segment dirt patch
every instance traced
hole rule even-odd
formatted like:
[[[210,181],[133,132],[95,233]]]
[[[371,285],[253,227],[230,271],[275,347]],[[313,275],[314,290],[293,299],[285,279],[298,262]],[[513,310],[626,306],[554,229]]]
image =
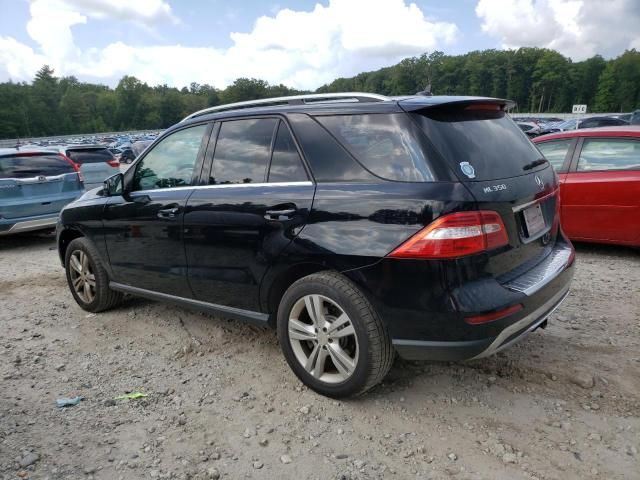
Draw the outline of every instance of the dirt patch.
[[[0,432],[0,478],[99,479],[165,478],[178,479],[252,478],[435,479],[640,479],[640,254],[630,249],[578,246],[576,278],[570,296],[550,320],[548,328],[531,334],[525,341],[491,358],[465,363],[418,363],[398,361],[383,384],[361,399],[338,402],[318,396],[300,384],[282,359],[274,332],[134,298],[116,310],[93,316],[77,307],[67,289],[51,235],[32,235],[0,240]],[[77,406],[58,409],[54,400],[78,395],[85,398]],[[113,400],[126,392],[143,392],[149,396],[135,400]]]

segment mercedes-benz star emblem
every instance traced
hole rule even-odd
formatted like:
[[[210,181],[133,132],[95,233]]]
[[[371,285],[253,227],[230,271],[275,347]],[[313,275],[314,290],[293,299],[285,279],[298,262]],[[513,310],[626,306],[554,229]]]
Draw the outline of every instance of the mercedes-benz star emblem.
[[[538,186],[540,190],[544,190],[544,183],[542,179],[537,175],[536,174],[535,179],[536,183]]]

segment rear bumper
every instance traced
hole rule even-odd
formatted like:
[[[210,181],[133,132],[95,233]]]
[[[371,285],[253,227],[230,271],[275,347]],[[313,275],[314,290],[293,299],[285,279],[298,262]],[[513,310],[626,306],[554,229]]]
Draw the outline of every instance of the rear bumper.
[[[6,219],[0,220],[0,236],[30,231],[52,228],[56,226],[58,215],[57,213],[52,215],[51,214],[42,216],[19,219]]]
[[[561,304],[569,293],[569,284],[535,310],[506,328],[496,337],[478,340],[453,342],[437,342],[406,340],[393,340],[394,347],[401,357],[408,360],[439,360],[452,361],[483,358],[494,354],[506,348],[519,341],[538,328]]]
[[[497,277],[489,275],[464,281],[460,272],[464,273],[465,261],[444,263],[414,262],[403,262],[386,259],[375,266],[367,268],[369,275],[362,275],[359,271],[346,273],[367,291],[372,302],[387,325],[394,347],[401,357],[410,360],[430,360],[459,361],[491,355],[521,339],[542,324],[567,296],[575,267],[573,246],[561,237],[543,259],[527,263],[505,275]],[[521,310],[505,317],[475,325],[467,323],[466,318],[505,309],[520,304]],[[377,279],[377,283],[365,281],[371,278]]]

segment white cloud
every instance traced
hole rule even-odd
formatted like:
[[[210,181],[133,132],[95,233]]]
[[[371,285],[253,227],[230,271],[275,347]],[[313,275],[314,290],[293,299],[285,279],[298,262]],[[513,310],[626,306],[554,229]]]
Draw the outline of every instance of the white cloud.
[[[476,9],[477,16],[481,19],[483,31],[499,39],[503,48],[515,48],[523,46],[547,47],[557,50],[575,60],[581,60],[600,53],[606,57],[620,55],[625,49],[640,46],[640,2],[636,0],[608,0],[605,4],[600,0],[479,0]]]
[[[456,24],[431,20],[414,4],[399,0],[330,0],[327,6],[316,4],[312,11],[279,10],[275,15],[258,17],[250,33],[231,33],[232,45],[227,49],[219,49],[212,46],[197,47],[171,46],[135,46],[116,41],[101,49],[81,49],[73,41],[72,26],[99,18],[122,16],[149,25],[164,21],[176,21],[169,5],[161,0],[128,1],[120,0],[33,0],[27,32],[38,45],[37,49],[21,44],[11,38],[0,37],[0,73],[19,80],[29,80],[42,63],[50,63],[58,74],[98,77],[111,82],[125,74],[131,74],[152,84],[165,83],[181,87],[193,81],[224,87],[240,76],[255,77],[300,88],[314,88],[339,76],[351,75],[366,69],[379,68],[407,56],[419,54],[455,42],[459,34]],[[8,52],[9,47],[20,49],[20,56]],[[55,14],[55,21],[47,24],[51,17]]]

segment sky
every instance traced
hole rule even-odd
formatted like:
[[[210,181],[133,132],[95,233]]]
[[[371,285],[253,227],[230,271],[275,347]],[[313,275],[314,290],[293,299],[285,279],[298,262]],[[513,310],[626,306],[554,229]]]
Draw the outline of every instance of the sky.
[[[299,89],[314,89],[337,78],[392,65],[404,58],[438,50],[452,55],[489,48],[504,49],[524,46],[553,48],[577,62],[598,53],[610,59],[631,48],[640,49],[640,0],[375,0],[235,0],[0,0],[0,81],[30,81],[41,66],[48,63],[59,76],[75,75],[80,80],[115,86],[123,75],[132,75],[152,85],[163,84],[180,88],[194,82],[224,88],[240,77],[257,78]]]

